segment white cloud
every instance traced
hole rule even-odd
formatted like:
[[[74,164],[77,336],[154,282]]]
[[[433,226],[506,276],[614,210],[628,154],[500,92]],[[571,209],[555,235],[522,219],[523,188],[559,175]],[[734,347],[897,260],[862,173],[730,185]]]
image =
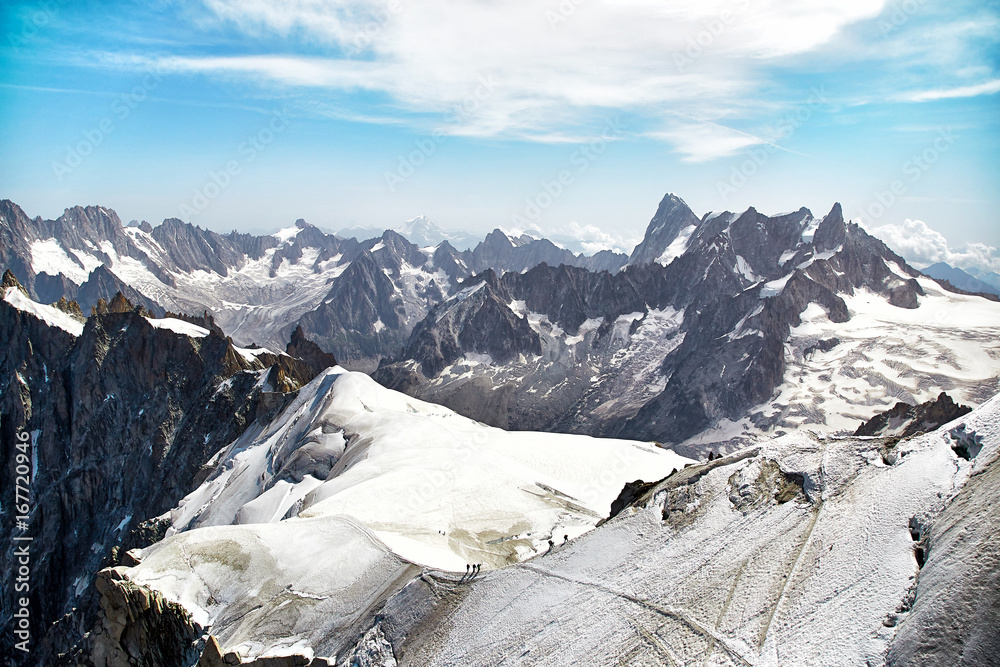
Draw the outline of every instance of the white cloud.
[[[447,114],[478,94],[484,78],[497,82],[472,113],[446,131],[476,136],[505,136],[552,141],[565,134],[585,136],[609,114],[626,109],[667,128],[658,135],[693,162],[729,154],[760,141],[719,126],[731,110],[765,103],[761,94],[767,83],[763,68],[779,59],[797,56],[832,41],[847,25],[879,15],[885,0],[813,0],[806,4],[775,0],[607,0],[508,0],[499,4],[453,0],[204,0],[211,20],[256,37],[279,36],[333,55],[326,57],[291,55],[172,56],[159,61],[167,70],[245,77],[272,85],[384,93],[396,109],[419,114]],[[710,147],[695,147],[692,134],[706,138]],[[698,121],[672,121],[682,117]]]
[[[588,256],[604,250],[610,250],[621,253],[630,254],[640,240],[639,238],[626,238],[619,234],[609,233],[594,225],[589,224],[583,225],[575,221],[570,221],[569,223],[554,230],[551,235],[553,240],[557,240],[576,252],[582,252]]]
[[[927,225],[923,221],[906,219],[901,225],[884,225],[867,231],[885,242],[889,247],[909,261],[922,268],[938,262],[943,262],[959,268],[975,267],[991,271],[1000,272],[1000,255],[997,248],[980,243],[971,243],[960,249],[951,249],[945,236]]]
[[[564,225],[544,229],[536,223],[526,221],[526,225],[501,228],[503,232],[515,238],[525,234],[537,239],[547,238],[560,248],[564,248],[576,253],[583,253],[588,256],[604,250],[610,250],[629,255],[641,239],[636,237],[625,237],[619,234],[609,233],[592,224],[582,225],[574,220]]]
[[[945,89],[923,91],[906,95],[903,99],[907,101],[918,102],[932,101],[946,99],[963,98],[994,94],[1000,91],[1000,79],[995,79],[981,84]]]
[[[674,145],[676,151],[684,156],[683,161],[695,163],[734,155],[742,150],[751,146],[770,143],[764,139],[711,122],[683,123],[662,132],[648,133],[651,137],[665,139]]]

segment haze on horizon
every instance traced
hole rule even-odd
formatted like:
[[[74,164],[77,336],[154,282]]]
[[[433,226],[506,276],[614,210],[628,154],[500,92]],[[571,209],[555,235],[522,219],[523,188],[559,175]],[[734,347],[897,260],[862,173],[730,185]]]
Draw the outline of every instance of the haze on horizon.
[[[627,252],[638,241],[664,192],[676,192],[700,215],[712,210],[743,210],[751,205],[768,214],[807,206],[820,216],[836,201],[910,260],[1000,269],[1000,162],[998,44],[1000,9],[996,4],[934,0],[814,0],[806,8],[772,0],[685,0],[681,2],[568,0],[462,3],[455,0],[224,0],[99,3],[51,1],[6,3],[1,9],[0,196],[14,200],[31,216],[56,217],[69,205],[101,204],[116,209],[124,220],[178,217],[210,229],[270,232],[299,218],[333,230],[351,226],[391,228],[422,213],[445,228],[483,234],[496,227],[569,235]]]

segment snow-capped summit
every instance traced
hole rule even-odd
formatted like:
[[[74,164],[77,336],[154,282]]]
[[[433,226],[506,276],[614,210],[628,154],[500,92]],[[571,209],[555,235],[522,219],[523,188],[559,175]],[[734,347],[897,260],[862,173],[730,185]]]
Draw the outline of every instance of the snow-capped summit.
[[[395,230],[410,241],[421,247],[427,247],[436,246],[445,241],[458,250],[465,250],[470,249],[478,243],[478,239],[473,235],[463,232],[446,231],[425,216],[421,215],[405,222],[399,226]]]

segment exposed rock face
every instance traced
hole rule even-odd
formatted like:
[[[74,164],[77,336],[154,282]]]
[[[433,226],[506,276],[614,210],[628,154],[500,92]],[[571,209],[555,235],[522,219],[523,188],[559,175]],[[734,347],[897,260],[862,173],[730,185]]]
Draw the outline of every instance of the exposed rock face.
[[[302,220],[274,235],[221,234],[172,218],[155,227],[146,223],[123,227],[115,212],[102,207],[70,208],[57,220],[30,219],[11,201],[0,203],[0,262],[12,269],[33,299],[45,303],[76,299],[87,313],[102,299],[109,303],[117,292],[153,313],[210,311],[239,344],[259,343],[273,347],[282,346],[297,325],[352,368],[371,371],[384,359],[396,356],[416,324],[465,278],[485,270],[522,272],[542,262],[615,272],[626,262],[624,255],[604,251],[589,258],[560,248],[547,240],[528,237],[511,238],[497,229],[473,249],[459,252],[445,240],[434,247],[420,247],[393,230],[362,242],[326,233]],[[431,228],[415,219],[409,230],[416,239]]]
[[[96,268],[90,275],[87,281],[74,292],[65,289],[62,295],[76,300],[83,311],[89,313],[91,308],[101,299],[111,301],[116,294],[120,294],[132,304],[140,305],[147,311],[157,317],[162,317],[165,312],[163,308],[153,300],[143,295],[135,289],[125,283],[103,265]],[[42,298],[43,302],[49,302],[49,299]]]
[[[5,474],[14,475],[12,447],[17,433],[25,432],[33,435],[32,511],[28,523],[33,543],[31,614],[36,621],[31,664],[43,664],[79,642],[92,625],[97,609],[91,579],[100,566],[125,553],[119,547],[146,546],[141,536],[156,537],[143,522],[164,512],[197,483],[203,466],[213,454],[244,431],[258,413],[261,373],[266,373],[267,362],[278,363],[274,355],[262,355],[252,362],[236,351],[231,341],[216,331],[200,339],[153,327],[121,294],[99,314],[89,318],[79,339],[0,300],[0,431]],[[2,584],[4,617],[10,618],[13,579],[6,576]],[[286,368],[299,386],[311,378],[306,364]],[[10,542],[14,521],[4,521],[0,537]],[[10,552],[1,557],[5,573],[12,569]],[[4,283],[13,284],[13,275],[8,273]]]
[[[426,320],[413,331],[405,354],[420,361],[424,375],[432,378],[465,353],[487,355],[499,363],[504,363],[521,354],[541,354],[539,337],[531,328],[525,318],[516,315],[508,308],[509,296],[491,269],[469,281],[466,287],[433,309]]]
[[[338,364],[335,355],[325,352],[315,343],[307,338],[301,327],[296,327],[286,348],[286,352],[289,356],[299,359],[308,364],[313,374],[316,375],[323,370]]]
[[[353,366],[364,365],[366,360],[375,359],[396,349],[404,342],[407,334],[405,307],[393,283],[367,250],[357,257],[335,283],[323,302],[318,308],[299,319],[298,326],[329,349],[335,350],[338,357]]]
[[[152,230],[151,235],[169,257],[172,266],[186,273],[190,273],[196,270],[211,272],[226,276],[231,267],[239,267],[244,260],[244,254],[233,240],[171,217]],[[277,245],[277,241],[273,239],[272,247]]]
[[[680,235],[682,231],[692,226],[697,226],[700,221],[683,200],[669,192],[661,202],[656,213],[648,226],[643,240],[633,251],[628,261],[629,265],[640,266],[657,262],[663,254]]]
[[[120,568],[109,568],[96,573],[95,586],[101,597],[100,623],[90,639],[91,647],[90,658],[96,667],[123,667],[130,665],[157,667],[164,665],[192,665],[199,659],[201,630],[183,607],[166,599],[157,591],[129,581]]]
[[[935,401],[930,401],[915,406],[902,402],[897,403],[891,410],[877,414],[859,427],[854,433],[859,436],[891,436],[908,437],[933,430],[970,412],[971,407],[956,404],[947,393],[942,392]]]

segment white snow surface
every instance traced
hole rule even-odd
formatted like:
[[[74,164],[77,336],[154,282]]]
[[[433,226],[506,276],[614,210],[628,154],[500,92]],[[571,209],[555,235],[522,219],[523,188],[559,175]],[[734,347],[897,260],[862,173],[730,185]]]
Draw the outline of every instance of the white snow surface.
[[[661,265],[666,266],[685,253],[690,239],[697,227],[696,225],[690,225],[680,231],[678,235],[656,260]]]
[[[230,649],[239,644],[247,655],[276,655],[292,646],[315,646],[315,638],[363,599],[374,599],[396,584],[410,563],[445,571],[464,572],[468,563],[481,563],[484,571],[516,563],[549,550],[549,539],[558,544],[590,531],[608,512],[625,483],[637,479],[659,479],[693,461],[647,443],[556,434],[500,431],[460,416],[447,409],[383,388],[365,375],[334,367],[303,388],[293,403],[268,427],[250,431],[214,458],[215,472],[171,513],[172,527],[166,540],[144,550],[142,564],[128,571],[129,578],[155,588],[186,607]],[[288,587],[296,592],[296,632],[263,638],[248,629],[274,615]],[[257,606],[232,627],[229,619],[253,606]]]
[[[30,245],[32,270],[36,273],[47,273],[54,276],[62,273],[69,280],[78,285],[84,283],[87,279],[91,270],[102,262],[82,252],[73,253],[86,265],[82,267],[69,256],[57,239],[50,238],[45,240],[36,240]]]
[[[174,318],[154,318],[146,317],[147,321],[155,328],[169,330],[181,335],[197,338],[207,337],[210,332],[205,328],[186,321]]]
[[[983,450],[970,462],[952,452],[949,431],[958,421],[934,432],[898,443],[887,461],[881,440],[825,437],[803,431],[767,442],[756,455],[724,462],[687,487],[657,493],[646,509],[628,510],[613,521],[542,558],[488,574],[435,612],[435,631],[405,638],[400,665],[500,664],[504,656],[521,655],[547,665],[666,664],[679,665],[819,665],[830,666],[881,665],[905,608],[902,604],[919,571],[908,523],[913,516],[929,524],[960,490],[972,471],[995,462],[1000,448],[1000,396],[960,421],[982,438]],[[781,472],[803,476],[805,489],[788,502],[778,503],[774,486],[767,482],[767,466],[776,464]]]
[[[174,530],[213,525],[280,521],[285,516],[314,517],[346,514],[362,522],[403,559],[444,570],[460,571],[471,561],[493,567],[515,562],[545,549],[551,536],[580,535],[606,515],[625,482],[644,477],[659,478],[691,461],[672,452],[644,443],[555,434],[501,431],[462,417],[447,409],[385,389],[365,375],[338,368],[329,369],[306,387],[283,415],[252,441],[241,440],[231,445],[215,473],[202,486],[183,500],[172,515]],[[313,463],[324,460],[327,467],[318,473]]]
[[[29,313],[51,326],[57,327],[76,337],[82,334],[84,327],[84,322],[78,320],[66,313],[53,306],[38,303],[32,300],[14,285],[5,289],[4,300],[18,310]]]
[[[956,401],[976,408],[1000,389],[1000,304],[979,297],[958,295],[945,291],[931,279],[917,278],[926,295],[919,297],[919,308],[907,309],[890,305],[886,299],[863,288],[843,297],[851,316],[846,323],[831,322],[825,309],[812,302],[801,315],[801,325],[792,329],[785,350],[786,372],[770,401],[749,410],[747,417],[736,424],[724,421],[683,444],[697,447],[705,451],[729,451],[763,437],[805,427],[843,435],[852,432],[864,421],[902,401],[913,405],[934,399],[944,390]],[[838,340],[829,352],[814,348],[818,342]],[[737,330],[733,336],[747,333]]]

